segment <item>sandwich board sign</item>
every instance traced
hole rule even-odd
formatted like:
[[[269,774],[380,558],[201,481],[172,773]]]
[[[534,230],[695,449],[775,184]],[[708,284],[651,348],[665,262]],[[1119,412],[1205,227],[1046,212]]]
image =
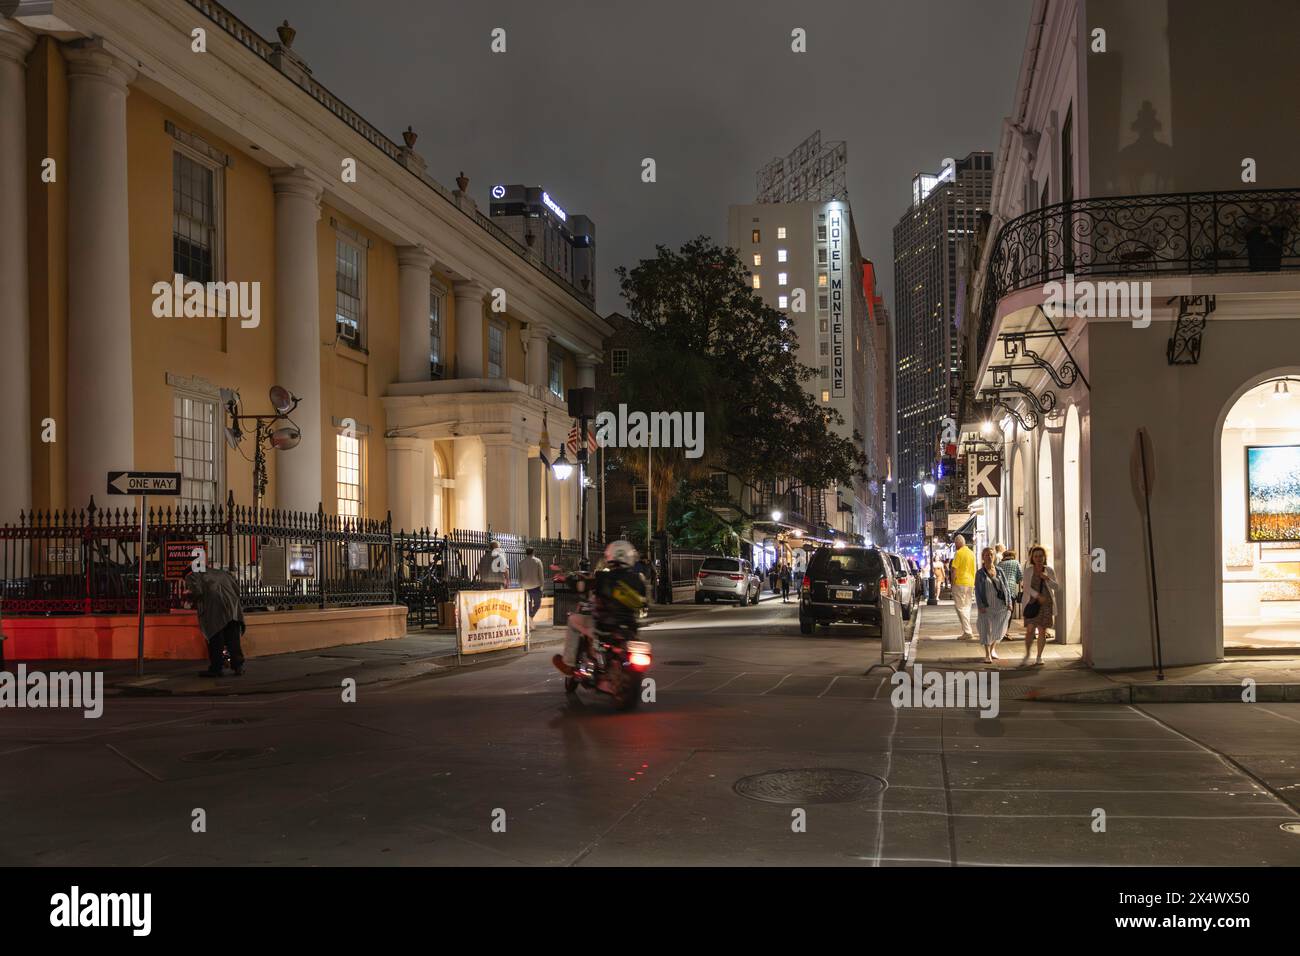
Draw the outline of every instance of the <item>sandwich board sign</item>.
[[[181,495],[181,476],[179,472],[109,471],[107,481],[109,495],[176,496]]]

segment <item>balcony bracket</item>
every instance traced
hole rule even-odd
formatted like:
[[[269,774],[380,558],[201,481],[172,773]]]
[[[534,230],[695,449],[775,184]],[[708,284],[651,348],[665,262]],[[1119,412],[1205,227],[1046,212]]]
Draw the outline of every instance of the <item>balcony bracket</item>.
[[[1048,375],[1058,388],[1065,389],[1071,388],[1079,377],[1078,369],[1071,355],[1058,369],[1028,346],[1026,333],[1004,333],[999,336],[1003,340],[1004,356],[1012,360],[1018,357],[1023,357],[1031,362],[1033,366],[1017,365],[1021,368],[1036,367],[1042,370]],[[1059,338],[1053,329],[1052,337]]]
[[[1178,313],[1173,332],[1167,346],[1168,365],[1193,365],[1199,363],[1203,333],[1209,316],[1217,308],[1215,295],[1176,296],[1179,302]]]

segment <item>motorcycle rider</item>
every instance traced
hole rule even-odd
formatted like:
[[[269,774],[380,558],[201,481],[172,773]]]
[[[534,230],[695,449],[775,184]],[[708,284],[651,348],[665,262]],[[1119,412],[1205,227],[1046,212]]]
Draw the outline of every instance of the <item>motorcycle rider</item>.
[[[627,540],[616,540],[607,546],[604,553],[604,567],[596,573],[588,583],[592,615],[573,615],[568,624],[563,655],[556,654],[551,661],[565,675],[572,675],[583,633],[590,630],[593,623],[599,631],[635,630],[638,610],[646,604],[647,586],[645,577],[634,568],[638,556],[636,549]]]

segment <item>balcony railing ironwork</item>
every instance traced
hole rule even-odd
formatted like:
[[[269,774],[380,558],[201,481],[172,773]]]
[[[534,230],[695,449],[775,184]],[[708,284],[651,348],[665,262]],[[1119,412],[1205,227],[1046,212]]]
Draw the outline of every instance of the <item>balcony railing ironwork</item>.
[[[1064,279],[1067,275],[1122,278],[1275,271],[1300,269],[1300,189],[1257,189],[1232,191],[1162,194],[1076,200],[1047,206],[1007,222],[999,232],[988,262],[981,301],[978,347],[981,358],[986,354],[1000,301],[1010,293]]]

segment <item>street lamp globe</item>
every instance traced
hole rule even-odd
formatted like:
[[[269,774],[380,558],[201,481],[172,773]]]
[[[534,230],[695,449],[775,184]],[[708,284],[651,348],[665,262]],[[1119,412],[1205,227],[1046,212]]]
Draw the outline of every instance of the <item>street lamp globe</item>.
[[[923,485],[923,490],[927,497],[933,498],[937,487],[934,481],[926,481]]]
[[[552,465],[552,470],[555,478],[562,481],[567,480],[571,475],[573,471],[573,465],[568,461],[563,447],[559,457]]]
[[[783,514],[780,510],[775,510],[771,512],[771,517],[773,521],[778,522],[782,521]]]

